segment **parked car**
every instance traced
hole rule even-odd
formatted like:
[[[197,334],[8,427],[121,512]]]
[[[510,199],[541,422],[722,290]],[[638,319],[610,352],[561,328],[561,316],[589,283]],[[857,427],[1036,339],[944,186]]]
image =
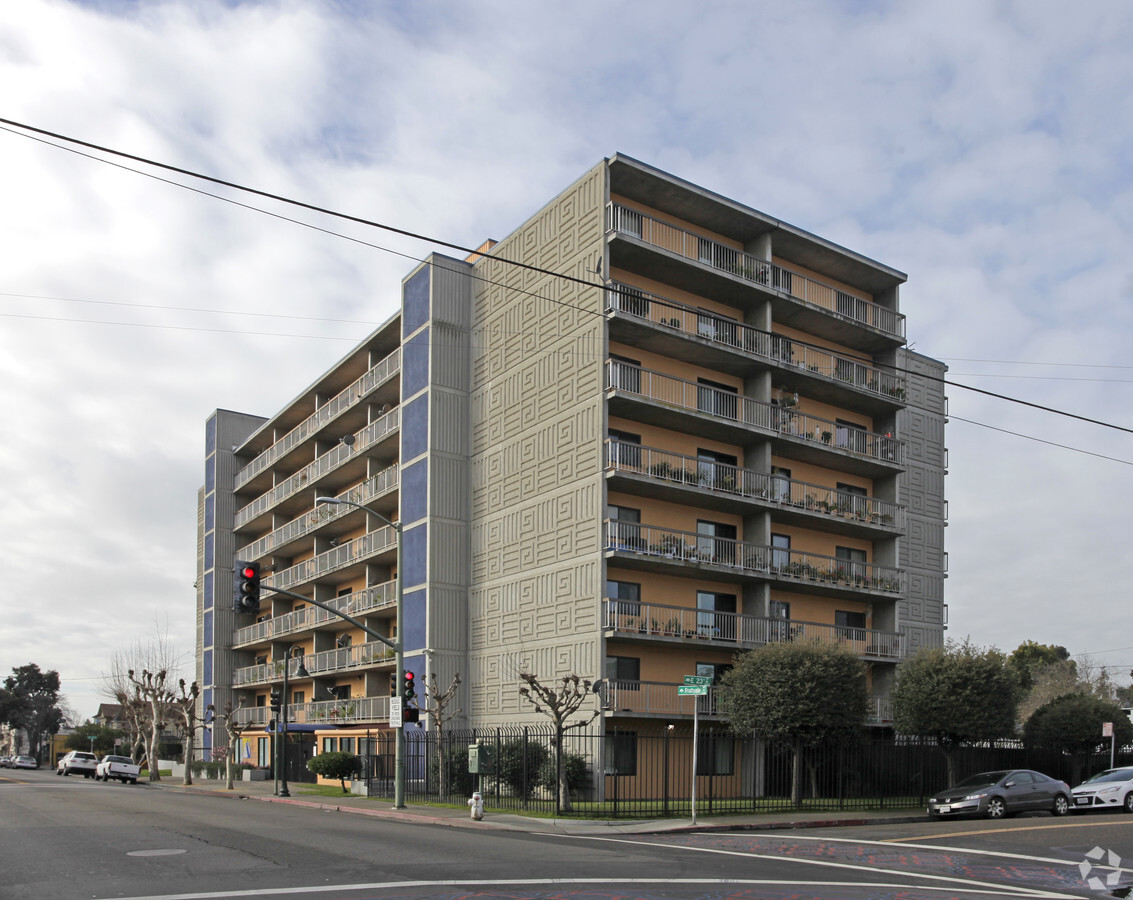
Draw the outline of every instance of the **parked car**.
[[[118,755],[106,755],[96,766],[96,780],[108,781],[112,779],[120,780],[124,784],[128,782],[132,784],[137,782],[140,770],[131,758]]]
[[[11,757],[5,756],[0,756],[0,768],[10,767],[11,763]]]
[[[19,768],[38,769],[38,763],[33,757],[27,756],[16,756],[12,764],[12,768]]]
[[[937,818],[975,815],[994,819],[1008,817],[1020,812],[1044,809],[1059,817],[1069,812],[1071,791],[1066,783],[1032,770],[1014,769],[980,773],[969,777],[950,788],[936,793],[929,801],[927,810],[930,817]]]
[[[86,751],[71,751],[60,759],[57,768],[57,775],[81,774],[86,778],[90,778],[95,775],[97,760],[93,753]]]
[[[1103,771],[1094,775],[1073,789],[1073,808],[1080,811],[1095,809],[1122,809],[1128,813],[1133,813],[1133,767],[1123,767]]]

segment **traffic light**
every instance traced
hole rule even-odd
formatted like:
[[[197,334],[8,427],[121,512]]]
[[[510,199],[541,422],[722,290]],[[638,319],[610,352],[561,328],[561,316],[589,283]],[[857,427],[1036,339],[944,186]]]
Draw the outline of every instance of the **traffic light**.
[[[275,711],[279,711],[281,707],[281,699],[282,695],[280,689],[273,689],[270,693],[270,708]]]
[[[237,613],[254,614],[258,612],[260,607],[261,573],[259,563],[253,562],[237,561],[236,566],[236,579],[234,595],[234,608]]]
[[[405,705],[416,701],[415,684],[415,676],[412,671],[406,670],[404,673],[403,692],[402,694]]]

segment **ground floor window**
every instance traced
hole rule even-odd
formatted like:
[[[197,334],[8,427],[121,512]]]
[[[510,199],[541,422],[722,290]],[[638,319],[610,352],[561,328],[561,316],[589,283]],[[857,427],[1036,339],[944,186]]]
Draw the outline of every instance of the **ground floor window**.
[[[632,776],[637,774],[637,732],[618,732],[605,735],[605,775],[627,775]]]

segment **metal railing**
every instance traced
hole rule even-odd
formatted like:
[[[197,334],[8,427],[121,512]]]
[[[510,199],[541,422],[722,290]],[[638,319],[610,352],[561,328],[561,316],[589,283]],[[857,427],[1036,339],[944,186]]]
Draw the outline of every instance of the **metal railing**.
[[[393,651],[385,645],[375,641],[353,646],[306,654],[302,658],[303,665],[311,675],[325,675],[359,668],[375,666],[393,660]],[[280,660],[236,669],[233,674],[233,687],[239,687],[267,683],[282,679],[284,661]]]
[[[234,486],[238,489],[342,412],[364,399],[368,394],[399,372],[401,352],[398,348],[354,382],[320,407],[306,419],[272,444],[236,473]]]
[[[904,530],[905,509],[902,505],[860,494],[844,491],[731,465],[679,454],[609,438],[605,443],[605,468],[611,472],[626,472],[645,476],[656,481],[692,486],[719,494],[765,502],[779,508],[789,507],[829,517],[870,524],[891,526]]]
[[[275,588],[286,589],[312,580],[361,561],[395,546],[397,538],[395,528],[385,526],[281,571],[275,572],[262,580],[265,589]]]
[[[293,724],[325,724],[329,726],[362,722],[389,722],[389,697],[381,696],[292,704],[288,705],[288,721]],[[269,706],[240,708],[234,711],[233,717],[236,724],[265,727],[275,715]]]
[[[327,622],[336,621],[339,617],[318,606],[310,605],[295,611],[241,628],[234,633],[233,644],[237,646],[265,641],[311,628]],[[396,581],[390,581],[326,601],[328,605],[351,616],[355,616],[392,606],[396,603]]]
[[[607,289],[606,312],[628,316],[704,339],[717,344],[765,359],[781,368],[793,368],[876,395],[903,402],[906,395],[906,380],[903,374],[880,368],[868,362],[791,340],[775,333],[762,331],[737,321],[679,304],[630,286],[614,282]]]
[[[237,511],[235,518],[235,527],[240,527],[301,490],[313,486],[318,479],[347,461],[350,457],[377,443],[400,426],[400,408],[395,408],[386,414],[355,433],[353,447],[343,444],[338,445],[257,498],[251,503]]]
[[[748,282],[782,293],[810,306],[902,339],[905,333],[905,316],[876,303],[856,297],[835,287],[799,274],[744,252],[669,224],[619,204],[610,203],[607,208],[607,232],[630,236],[651,245],[724,272]]]
[[[606,599],[603,603],[603,628],[622,635],[634,635],[646,638],[673,638],[691,641],[721,641],[747,649],[769,643],[812,642],[842,646],[863,657],[897,660],[904,655],[901,635],[895,632],[786,619],[779,617],[764,617],[616,599]]]
[[[293,540],[311,532],[323,524],[351,510],[345,506],[327,504],[318,506],[261,538],[237,551],[238,559],[257,560]],[[362,504],[397,488],[399,483],[399,466],[394,464],[361,484],[338,495],[337,499],[343,499]]]
[[[794,408],[768,403],[707,385],[689,381],[617,360],[607,360],[606,389],[636,395],[668,405],[710,416],[716,419],[761,429],[792,440],[811,441],[840,454],[851,454],[897,465],[904,465],[905,443],[898,439],[801,412]]]
[[[629,553],[661,560],[725,567],[764,577],[795,582],[807,582],[888,593],[900,593],[902,569],[725,538],[610,519],[604,521],[604,551]]]

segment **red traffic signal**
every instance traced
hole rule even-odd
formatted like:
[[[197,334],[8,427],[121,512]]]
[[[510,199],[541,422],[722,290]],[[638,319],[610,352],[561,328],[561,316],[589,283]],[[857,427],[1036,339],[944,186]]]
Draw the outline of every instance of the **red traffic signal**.
[[[416,700],[415,685],[415,675],[411,670],[405,670],[403,678],[403,698],[406,702],[410,702]]]
[[[259,563],[241,561],[236,563],[236,571],[237,575],[234,594],[234,609],[237,613],[254,614],[260,610],[261,570]]]

